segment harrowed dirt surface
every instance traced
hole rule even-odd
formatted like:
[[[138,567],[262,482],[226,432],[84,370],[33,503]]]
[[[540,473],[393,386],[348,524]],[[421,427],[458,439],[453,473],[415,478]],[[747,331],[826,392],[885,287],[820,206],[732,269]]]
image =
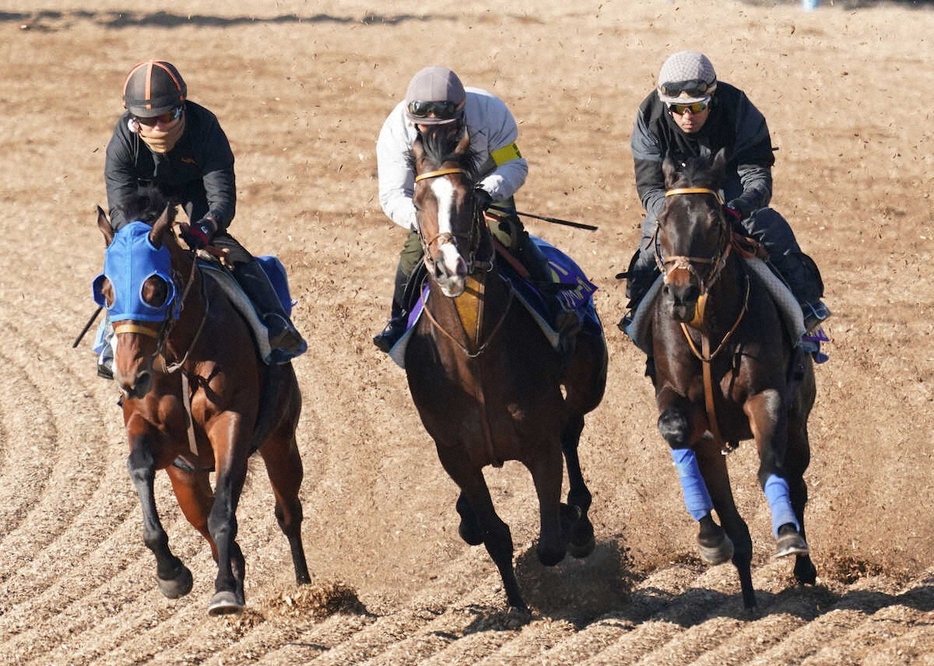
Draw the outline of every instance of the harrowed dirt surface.
[[[808,14],[795,3],[523,0],[489,7],[445,0],[429,3],[199,0],[151,10],[120,0],[8,0],[0,14],[0,133],[3,269],[0,292],[0,664],[210,664],[905,664],[934,663],[934,366],[931,175],[934,171],[934,108],[924,93],[934,89],[934,11],[899,3],[852,7],[827,2]],[[103,152],[121,108],[120,87],[131,64],[152,56],[173,60],[187,79],[191,98],[217,112],[236,152],[240,204],[232,230],[255,254],[275,254],[286,264],[309,352],[295,363],[305,401],[299,436],[304,465],[304,540],[315,583],[295,588],[286,541],[276,527],[268,481],[257,461],[239,507],[239,541],[247,558],[247,610],[239,617],[208,618],[214,571],[208,546],[180,515],[164,474],[157,478],[158,501],[173,546],[196,576],[192,594],[173,602],[160,596],[153,558],[142,542],[140,509],[125,468],[126,447],[115,386],[96,377],[88,337],[74,350],[71,343],[93,310],[89,285],[102,266],[104,242],[95,225],[95,205],[104,203]],[[535,558],[537,507],[530,477],[516,462],[487,474],[495,504],[514,535],[518,576],[534,613],[530,620],[506,611],[500,580],[484,549],[467,547],[457,536],[456,489],[443,472],[410,400],[403,371],[372,347],[371,336],[384,324],[402,231],[384,217],[377,202],[375,141],[380,125],[416,70],[441,63],[506,99],[521,124],[519,143],[531,173],[518,201],[523,211],[599,225],[594,234],[528,219],[528,228],[576,258],[594,282],[611,353],[607,399],[589,418],[581,443],[582,466],[593,493],[597,549],[590,558],[543,569]],[[767,115],[777,152],[774,206],[792,221],[802,246],[822,267],[832,318],[813,416],[808,535],[819,577],[816,587],[796,587],[788,561],[773,561],[768,511],[755,481],[755,447],[745,442],[729,461],[738,504],[752,531],[759,615],[744,614],[734,569],[701,565],[666,445],[656,431],[654,399],[640,352],[614,328],[627,300],[617,280],[637,240],[641,211],[633,183],[629,137],[635,111],[667,54],[695,47],[709,54],[721,78],[741,86]]]

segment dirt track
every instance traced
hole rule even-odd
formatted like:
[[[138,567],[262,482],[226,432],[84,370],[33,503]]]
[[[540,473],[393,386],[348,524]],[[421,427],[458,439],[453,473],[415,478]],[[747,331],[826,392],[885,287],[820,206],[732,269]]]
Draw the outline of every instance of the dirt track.
[[[934,377],[931,176],[934,171],[934,112],[923,92],[934,89],[934,11],[896,5],[802,13],[796,5],[636,1],[589,3],[519,0],[506,10],[468,9],[461,3],[272,2],[194,0],[156,13],[101,0],[91,9],[76,0],[8,1],[0,15],[0,133],[3,271],[0,287],[0,664],[683,664],[934,664]],[[178,513],[164,476],[158,480],[159,500],[174,548],[196,575],[193,593],[174,603],[158,594],[152,556],[142,543],[139,507],[124,466],[126,451],[114,386],[96,378],[86,339],[77,351],[70,344],[94,308],[89,289],[104,254],[93,211],[103,201],[103,152],[120,109],[120,87],[129,65],[152,55],[173,60],[188,80],[191,98],[217,111],[236,152],[240,201],[233,231],[255,254],[276,253],[289,269],[299,324],[312,349],[295,364],[306,402],[299,434],[305,468],[305,543],[316,584],[297,591],[263,471],[256,469],[239,508],[241,545],[247,558],[247,611],[235,620],[206,617],[214,571],[207,546]],[[598,224],[593,234],[529,221],[530,230],[573,255],[599,287],[596,304],[608,328],[611,362],[607,399],[590,419],[582,441],[582,463],[593,493],[598,546],[591,558],[544,570],[533,556],[538,516],[530,477],[514,463],[488,474],[495,501],[517,544],[517,573],[535,613],[531,622],[505,612],[498,576],[484,549],[469,548],[456,537],[455,488],[443,473],[410,401],[403,372],[373,348],[369,339],[384,322],[401,231],[386,220],[376,202],[374,143],[380,124],[417,68],[447,63],[467,82],[503,95],[521,123],[519,146],[532,166],[519,206],[531,212]],[[639,352],[614,329],[626,299],[615,279],[637,238],[640,212],[627,142],[634,113],[668,52],[699,47],[711,57],[722,79],[741,85],[767,116],[778,151],[773,205],[793,221],[801,243],[823,269],[832,318],[830,362],[818,368],[819,396],[811,422],[809,540],[820,577],[816,587],[796,588],[787,562],[772,562],[767,508],[755,483],[753,448],[745,444],[730,460],[738,504],[753,533],[760,616],[745,617],[733,568],[700,566],[667,449],[655,429],[654,401]]]

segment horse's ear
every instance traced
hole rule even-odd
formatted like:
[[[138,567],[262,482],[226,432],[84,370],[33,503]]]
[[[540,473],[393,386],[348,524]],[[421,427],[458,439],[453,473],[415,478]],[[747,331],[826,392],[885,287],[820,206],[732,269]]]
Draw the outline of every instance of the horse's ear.
[[[727,163],[729,160],[728,152],[726,147],[719,150],[714,157],[711,166],[711,171],[715,178],[717,183],[721,182],[726,169]]]
[[[169,213],[170,205],[167,205],[153,225],[152,230],[149,235],[150,240],[155,247],[161,247],[163,240],[163,236],[168,228],[171,226],[171,217]]]
[[[666,156],[662,164],[662,169],[666,189],[671,189],[678,178],[678,162],[670,156]]]
[[[99,206],[97,206],[97,225],[105,239],[105,247],[109,247],[113,240],[114,236],[114,231],[104,210]]]

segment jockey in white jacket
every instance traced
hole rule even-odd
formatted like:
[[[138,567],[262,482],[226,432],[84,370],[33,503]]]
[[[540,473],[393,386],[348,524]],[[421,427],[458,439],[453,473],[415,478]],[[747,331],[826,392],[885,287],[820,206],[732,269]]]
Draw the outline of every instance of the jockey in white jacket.
[[[377,141],[377,155],[379,198],[383,210],[390,219],[409,233],[402,251],[397,269],[390,322],[373,340],[377,347],[388,352],[405,331],[408,305],[404,298],[407,283],[422,255],[422,249],[416,230],[416,211],[413,201],[415,173],[407,157],[418,135],[436,131],[457,132],[466,127],[470,140],[470,149],[483,158],[476,190],[484,209],[490,206],[503,208],[507,214],[505,218],[513,227],[518,243],[512,249],[528,271],[533,280],[550,281],[550,274],[544,258],[528,237],[515,213],[512,196],[525,182],[529,166],[517,147],[518,125],[504,102],[485,90],[464,87],[455,73],[444,67],[434,66],[419,71],[410,82],[405,99],[396,105],[384,122]]]

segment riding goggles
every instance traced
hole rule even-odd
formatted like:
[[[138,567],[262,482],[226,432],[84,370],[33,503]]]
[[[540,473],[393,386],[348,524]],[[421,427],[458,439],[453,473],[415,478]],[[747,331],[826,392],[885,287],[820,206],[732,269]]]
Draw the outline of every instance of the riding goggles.
[[[410,116],[419,119],[431,117],[446,120],[455,118],[458,110],[458,104],[451,101],[413,101],[408,104],[407,109]]]
[[[137,123],[148,126],[152,126],[159,122],[166,124],[170,123],[180,118],[183,112],[183,107],[180,105],[166,112],[153,117],[144,117],[134,116],[134,119]]]
[[[688,110],[693,114],[697,114],[707,109],[708,107],[708,102],[696,102],[689,104],[668,104],[668,110],[677,115],[682,115]]]
[[[691,79],[693,80],[661,83],[658,87],[659,92],[665,96],[674,98],[686,93],[690,97],[697,97],[702,96],[716,88],[716,81],[708,82],[698,79]]]

